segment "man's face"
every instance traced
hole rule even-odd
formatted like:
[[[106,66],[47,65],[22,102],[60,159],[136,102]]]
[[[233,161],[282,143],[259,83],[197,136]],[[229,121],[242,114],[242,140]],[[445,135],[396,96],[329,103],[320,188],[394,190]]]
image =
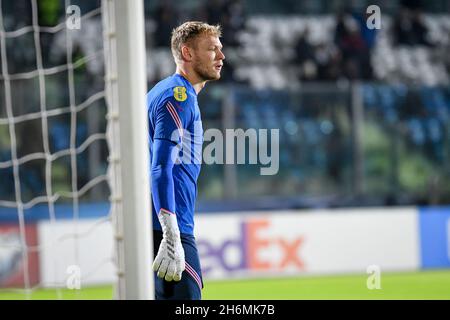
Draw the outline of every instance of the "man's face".
[[[225,57],[221,50],[222,50],[222,45],[218,37],[209,35],[200,35],[194,40],[195,44],[193,50],[193,59],[192,61],[194,70],[201,79],[205,81],[214,80],[220,79],[220,75],[221,69],[223,65],[223,61]]]

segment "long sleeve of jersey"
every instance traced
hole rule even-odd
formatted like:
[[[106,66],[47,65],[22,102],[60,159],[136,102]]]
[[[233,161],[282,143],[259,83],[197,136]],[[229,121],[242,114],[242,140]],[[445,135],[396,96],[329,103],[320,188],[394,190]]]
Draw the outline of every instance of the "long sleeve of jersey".
[[[176,211],[175,196],[173,176],[172,172],[174,167],[175,154],[177,150],[177,146],[171,141],[163,139],[154,139],[153,154],[151,166],[152,182],[152,196],[156,212],[159,213],[162,208],[175,214]]]

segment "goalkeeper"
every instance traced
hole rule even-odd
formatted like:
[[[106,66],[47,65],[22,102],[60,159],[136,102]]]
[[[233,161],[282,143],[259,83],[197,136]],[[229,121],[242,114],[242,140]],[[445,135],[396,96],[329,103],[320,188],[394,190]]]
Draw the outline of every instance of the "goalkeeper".
[[[147,103],[149,122],[149,143],[151,164],[152,207],[153,215],[154,245],[155,299],[201,299],[201,292],[203,285],[199,258],[194,236],[194,211],[197,192],[197,181],[200,171],[203,134],[200,112],[196,96],[208,81],[219,79],[222,66],[225,58],[219,38],[221,34],[220,26],[212,26],[201,22],[192,21],[184,23],[172,31],[171,46],[176,65],[176,72],[172,75],[156,84],[147,95]]]

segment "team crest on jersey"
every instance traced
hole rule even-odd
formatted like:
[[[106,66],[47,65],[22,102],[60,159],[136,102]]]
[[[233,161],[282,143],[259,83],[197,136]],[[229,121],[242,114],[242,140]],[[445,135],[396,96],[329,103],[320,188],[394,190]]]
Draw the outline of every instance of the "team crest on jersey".
[[[178,86],[173,89],[174,97],[176,100],[182,102],[186,100],[187,99],[186,88],[183,86]]]

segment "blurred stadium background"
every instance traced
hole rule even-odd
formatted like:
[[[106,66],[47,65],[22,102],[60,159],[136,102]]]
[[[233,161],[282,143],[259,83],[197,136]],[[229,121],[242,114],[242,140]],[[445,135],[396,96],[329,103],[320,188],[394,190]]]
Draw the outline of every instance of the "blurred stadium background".
[[[148,86],[173,73],[174,65],[169,46],[171,30],[183,21],[195,19],[222,24],[225,59],[222,80],[208,85],[199,97],[204,128],[280,129],[280,171],[274,176],[260,176],[260,165],[203,165],[199,183],[196,230],[204,275],[206,299],[411,298],[450,298],[450,2],[443,0],[426,1],[248,0],[145,1],[145,16]],[[68,153],[56,158],[52,163],[51,178],[52,194],[70,194],[55,198],[50,207],[44,159],[29,159],[20,164],[20,183],[25,215],[28,262],[24,263],[20,241],[17,208],[10,205],[17,201],[13,171],[4,72],[0,84],[0,299],[41,298],[112,299],[112,284],[115,280],[113,230],[108,222],[110,192],[106,178],[108,147],[103,135],[106,131],[102,29],[99,1],[71,0],[70,4],[78,5],[84,17],[81,29],[73,36],[73,92],[68,84],[70,75],[67,67],[45,74],[45,103],[48,110],[59,110],[74,103],[78,107],[76,126],[76,176],[78,211],[73,207],[73,164]],[[28,116],[40,111],[41,97],[33,32],[23,32],[4,38],[9,75],[16,75],[11,81],[18,158],[45,151],[41,117]],[[56,30],[40,34],[43,68],[48,70],[67,63],[65,33]],[[10,33],[33,24],[30,0],[1,1],[3,30]],[[71,115],[55,112],[48,120],[49,153],[56,154],[70,147]],[[39,25],[51,29],[64,21],[66,1],[38,0]],[[67,290],[67,266],[80,265],[82,290]],[[381,29],[368,30],[366,8],[374,3],[381,8]],[[381,270],[381,290],[370,290],[366,284],[372,280],[369,265]],[[73,237],[63,237],[72,232],[75,219],[80,233]]]

